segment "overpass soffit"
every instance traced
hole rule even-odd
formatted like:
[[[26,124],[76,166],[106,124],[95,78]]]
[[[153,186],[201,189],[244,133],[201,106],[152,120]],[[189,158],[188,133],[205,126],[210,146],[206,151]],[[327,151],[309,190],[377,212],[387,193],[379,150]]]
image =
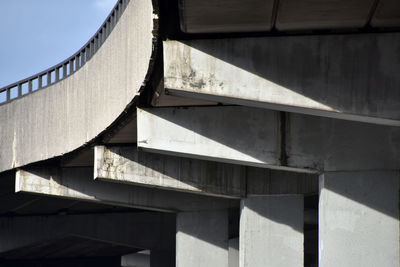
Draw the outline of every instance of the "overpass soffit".
[[[397,0],[344,0],[324,1],[294,0],[251,0],[247,1],[233,0],[214,1],[210,0],[186,0],[179,2],[180,22],[181,30],[186,33],[215,33],[238,32],[265,32],[274,31],[281,32],[323,30],[365,29],[400,28],[400,6]]]

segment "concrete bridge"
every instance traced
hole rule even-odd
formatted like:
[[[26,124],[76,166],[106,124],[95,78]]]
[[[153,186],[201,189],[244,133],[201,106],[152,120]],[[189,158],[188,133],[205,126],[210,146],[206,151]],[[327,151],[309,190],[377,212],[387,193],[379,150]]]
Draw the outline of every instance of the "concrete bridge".
[[[326,2],[289,0],[223,0],[189,0],[181,1],[119,0],[99,30],[77,53],[52,68],[0,89],[0,266],[141,266],[162,267],[355,266],[399,266],[400,90],[400,4],[394,0],[338,0]]]

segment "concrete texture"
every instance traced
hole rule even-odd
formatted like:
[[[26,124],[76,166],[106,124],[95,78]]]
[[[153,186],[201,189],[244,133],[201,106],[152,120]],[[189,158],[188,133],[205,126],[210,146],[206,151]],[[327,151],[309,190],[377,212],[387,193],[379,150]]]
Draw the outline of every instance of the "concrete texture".
[[[303,199],[303,195],[281,195],[277,196],[251,196],[241,201],[239,259],[240,267],[257,267],[261,266],[270,267],[274,266],[298,267],[303,266]]]
[[[328,171],[380,170],[381,169],[394,170],[399,168],[400,164],[400,128],[362,123],[296,114],[289,114],[287,121],[287,136],[286,149],[288,156],[288,164],[298,166],[307,166],[311,168]]]
[[[287,171],[273,170],[262,168],[246,167],[246,193],[249,195],[268,195],[291,194],[312,194],[318,192],[318,175],[314,174],[291,172]]]
[[[219,211],[185,212],[178,213],[176,218],[177,222],[176,247],[176,267],[205,267],[228,267],[228,214],[227,210],[221,210]]]
[[[58,168],[43,167],[16,171],[15,192],[19,192],[32,193],[80,200],[129,207],[151,210],[174,212],[179,211],[206,210],[226,208],[238,206],[238,201],[234,200],[197,195],[180,192],[176,192],[169,190],[163,190],[144,187],[124,185],[115,183],[109,183],[93,180],[93,170],[90,168]]]
[[[95,146],[95,164],[94,168],[95,172],[94,177],[102,180],[174,190],[201,194],[234,198],[239,198],[246,195],[246,182],[245,178],[246,172],[245,167],[237,165],[198,160],[194,159],[169,156],[138,151],[136,147],[130,146],[113,146],[109,147],[101,146]]]
[[[297,114],[285,114],[283,119],[279,112],[256,108],[223,106],[217,107],[168,108],[156,109],[138,109],[138,147],[155,152],[253,166],[268,168],[278,168],[303,172],[388,169],[397,169],[400,164],[400,128]]]
[[[232,238],[234,239],[229,239],[229,267],[239,267],[239,238]]]
[[[124,13],[106,41],[93,57],[80,69],[69,77],[53,85],[6,104],[0,106],[0,172],[6,170],[67,153],[85,144],[107,128],[124,110],[127,106],[139,93],[148,74],[150,62],[153,51],[153,12],[152,1],[130,1]]]
[[[371,10],[374,6],[374,0],[344,0],[316,1],[280,0],[276,22],[276,28],[281,31],[290,30],[318,29],[363,28],[368,22]]]
[[[201,99],[211,101],[280,110],[336,118],[396,126],[400,126],[400,93],[397,89],[400,85],[400,73],[394,70],[400,69],[400,33],[395,33],[380,34],[336,35],[246,38],[170,41],[164,41],[164,85],[168,94]]]
[[[372,18],[371,19],[371,25],[374,27],[399,27],[400,25],[400,6],[397,0],[381,0],[379,1],[378,2],[377,7]]]
[[[232,198],[241,198],[249,194],[309,194],[318,192],[318,175],[275,170],[214,162],[181,157],[170,156],[142,151],[132,146],[95,146],[95,179],[142,186],[207,195]]]
[[[271,29],[273,21],[272,18],[273,14],[274,0],[247,0],[244,6],[242,0],[219,0],[218,2],[211,0],[186,0],[184,1],[179,1],[179,6],[181,18],[180,22],[182,31],[188,33],[240,32],[259,31],[267,31]]]
[[[276,130],[278,123],[278,114],[271,111],[259,109],[255,112],[252,108],[240,107],[190,108],[137,109],[138,131],[138,147],[146,150],[197,158],[233,163],[257,166],[274,165],[279,165],[279,136]]]
[[[398,171],[372,171],[368,172],[329,172],[321,175],[320,179],[319,226],[319,265],[324,267],[335,266],[351,267],[356,266],[377,266],[388,267],[399,266],[399,180],[400,176]]]
[[[6,217],[0,218],[0,251],[1,253],[39,243],[41,241],[49,240],[63,237],[64,236],[78,236],[90,239],[107,241],[116,245],[126,245],[134,248],[151,249],[170,249],[174,247],[175,241],[175,216],[172,214],[167,214],[144,212],[137,212],[133,213],[126,213],[120,214],[116,213],[104,214],[49,216],[38,216]]]

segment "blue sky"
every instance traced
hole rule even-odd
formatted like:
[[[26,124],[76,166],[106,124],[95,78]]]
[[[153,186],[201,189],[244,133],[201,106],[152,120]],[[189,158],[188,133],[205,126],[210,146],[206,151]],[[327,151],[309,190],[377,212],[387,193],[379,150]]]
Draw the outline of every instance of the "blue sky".
[[[46,69],[62,61],[72,55],[88,41],[101,25],[118,0],[0,0],[0,7],[1,18],[0,27],[0,88]]]

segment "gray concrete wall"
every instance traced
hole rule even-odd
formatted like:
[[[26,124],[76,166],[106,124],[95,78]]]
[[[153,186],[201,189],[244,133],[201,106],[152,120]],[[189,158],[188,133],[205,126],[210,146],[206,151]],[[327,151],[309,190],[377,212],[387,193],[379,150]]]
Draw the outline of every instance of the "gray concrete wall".
[[[328,172],[320,176],[319,225],[319,265],[324,267],[337,266],[350,267],[357,266],[376,267],[374,266],[390,267],[399,266],[399,183],[400,175],[398,171],[371,171],[367,172]]]
[[[99,50],[84,66],[71,76],[53,85],[6,104],[0,106],[0,171],[6,170],[64,154],[81,146],[95,137],[109,126],[123,111],[130,102],[138,95],[149,69],[149,64],[153,49],[153,9],[151,1],[131,1],[124,13],[108,38]]]
[[[247,38],[171,41],[164,41],[164,82],[167,93],[212,101],[259,107],[352,120],[365,121],[381,124],[400,126],[400,75],[397,71],[400,67],[400,33],[380,34],[335,35]]]

